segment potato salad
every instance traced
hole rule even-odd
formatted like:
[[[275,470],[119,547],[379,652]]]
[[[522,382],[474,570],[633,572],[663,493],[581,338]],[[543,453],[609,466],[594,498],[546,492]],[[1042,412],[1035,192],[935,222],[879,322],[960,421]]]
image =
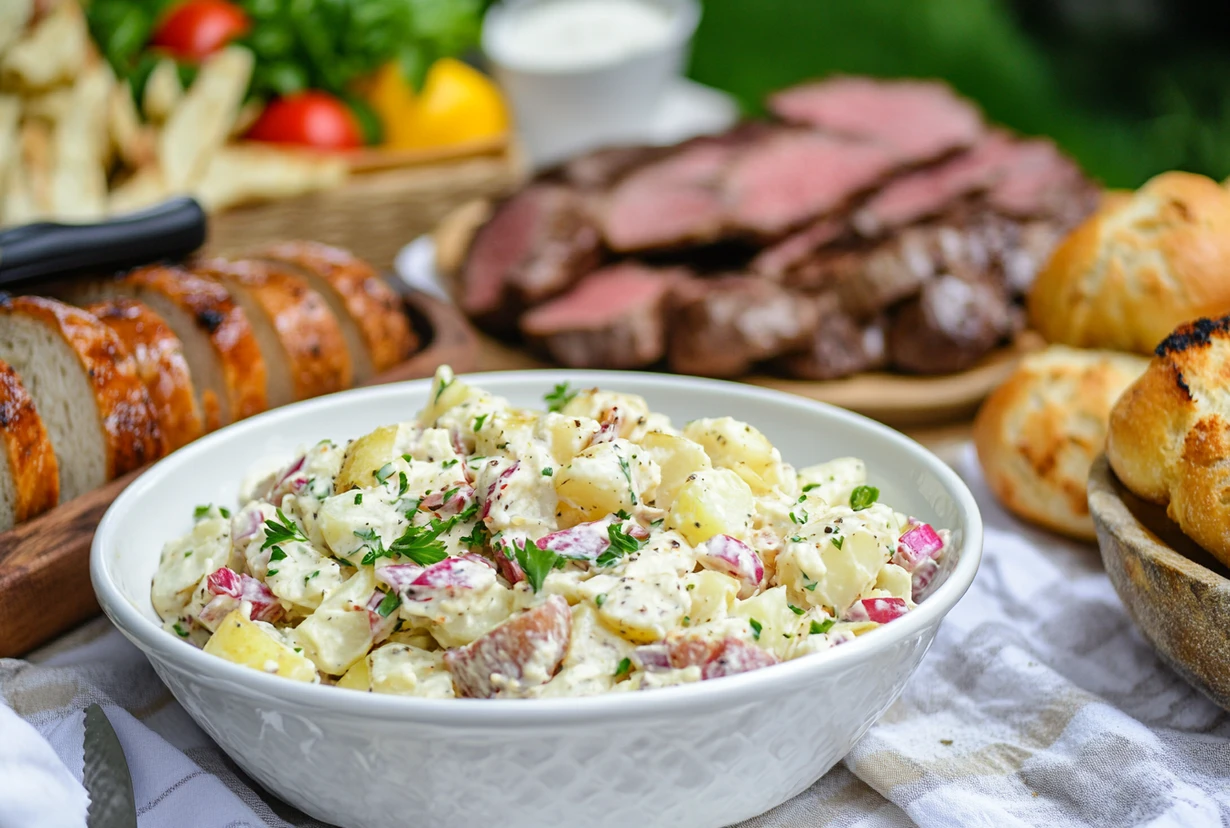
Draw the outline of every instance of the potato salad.
[[[949,536],[884,504],[859,459],[843,458],[795,470],[754,426],[721,415],[676,425],[637,396],[600,390],[546,389],[545,410],[525,410],[457,379],[442,366],[416,420],[383,426],[344,445],[325,440],[302,450],[280,469],[253,471],[243,483],[238,506],[203,505],[196,508],[191,531],[165,545],[152,587],[152,602],[169,632],[223,659],[289,679],[363,691],[428,697],[539,698],[643,690],[717,678],[826,650],[909,612],[938,571]]]

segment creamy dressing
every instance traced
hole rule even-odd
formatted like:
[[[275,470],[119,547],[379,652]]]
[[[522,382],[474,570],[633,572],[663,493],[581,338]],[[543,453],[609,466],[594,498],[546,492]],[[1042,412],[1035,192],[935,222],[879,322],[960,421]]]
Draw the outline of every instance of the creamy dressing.
[[[645,0],[548,0],[518,6],[505,7],[498,29],[493,32],[492,47],[502,62],[522,68],[543,71],[575,70],[614,63],[661,44],[668,38],[673,24],[672,16],[666,9]]]

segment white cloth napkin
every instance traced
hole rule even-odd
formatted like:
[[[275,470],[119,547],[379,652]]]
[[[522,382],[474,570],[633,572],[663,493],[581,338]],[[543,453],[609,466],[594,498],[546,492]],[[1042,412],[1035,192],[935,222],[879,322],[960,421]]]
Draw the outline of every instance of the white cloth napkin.
[[[745,824],[745,828],[817,828],[823,826],[1047,826],[1210,826],[1230,824],[1230,717],[1164,667],[1128,619],[1102,570],[1097,551],[1027,527],[1006,515],[987,493],[969,446],[957,453],[955,465],[977,496],[987,526],[985,558],[975,583],[944,623],[934,645],[900,700],[837,767],[795,800]],[[140,654],[103,620],[98,619],[27,660],[0,660],[0,699],[33,727],[31,731],[0,707],[0,828],[50,828],[83,825],[84,791],[80,788],[84,708],[91,701],[102,702],[124,746],[132,771],[141,828],[252,828],[320,825],[254,787],[177,705]]]

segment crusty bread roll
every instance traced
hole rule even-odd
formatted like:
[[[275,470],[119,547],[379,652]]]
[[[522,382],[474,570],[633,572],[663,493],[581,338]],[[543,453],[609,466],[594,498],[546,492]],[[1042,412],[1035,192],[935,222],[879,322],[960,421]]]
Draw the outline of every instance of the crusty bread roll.
[[[1111,413],[1106,451],[1111,465],[1121,482],[1139,498],[1167,506],[1169,515],[1189,537],[1230,567],[1230,324],[1230,315],[1214,320],[1205,318],[1183,325],[1161,343],[1147,370],[1121,397]]]
[[[64,502],[159,457],[163,441],[145,388],[138,377],[135,363],[113,331],[86,312],[49,298],[0,296],[0,357],[20,375],[42,418],[58,461],[60,500]]]
[[[165,451],[171,452],[202,435],[203,423],[188,364],[184,356],[182,343],[158,315],[137,300],[118,298],[92,304],[84,308],[114,331],[134,359],[139,376],[147,390],[165,443]]]
[[[1015,372],[991,394],[980,410],[974,424],[974,441],[989,488],[1006,508],[1022,518],[1076,538],[1094,540],[1095,534],[1086,499],[1086,482],[1092,461],[1103,450],[1109,413],[1120,393],[1144,371],[1149,362],[1142,357],[1105,351],[1086,351],[1053,345],[1046,350],[1026,356]]]
[[[1074,346],[1130,351],[1147,355],[1178,325],[1201,316],[1216,316],[1230,311],[1230,191],[1207,177],[1181,172],[1168,172],[1155,177],[1129,198],[1110,198],[1060,244],[1035,281],[1027,301],[1031,325],[1050,341]]]
[[[58,467],[50,439],[32,400],[16,372],[0,360],[0,533],[57,505],[59,494]]]

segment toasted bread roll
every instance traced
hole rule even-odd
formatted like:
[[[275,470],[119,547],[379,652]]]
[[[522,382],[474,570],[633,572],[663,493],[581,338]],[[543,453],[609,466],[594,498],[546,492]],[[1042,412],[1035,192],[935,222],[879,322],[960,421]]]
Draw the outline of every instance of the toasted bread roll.
[[[1112,197],[1061,243],[1036,279],[1027,301],[1031,325],[1050,341],[1074,346],[1129,351],[1147,355],[1178,325],[1201,316],[1216,316],[1230,311],[1230,191],[1204,176],[1170,171],[1154,178],[1129,198]]]
[[[117,278],[73,284],[62,289],[60,294],[81,304],[115,298],[129,298],[142,302],[160,316],[181,341],[194,383],[206,430],[210,431],[262,411],[267,407],[266,368],[255,336],[244,312],[221,284],[177,267],[156,265],[137,269]]]
[[[134,359],[138,374],[148,392],[168,453],[201,436],[204,430],[188,364],[180,341],[162,319],[150,309],[134,299],[118,298],[95,303],[84,308],[114,331]]]
[[[351,382],[352,368],[341,326],[321,295],[303,279],[277,263],[246,259],[228,260],[216,258],[189,263],[194,273],[220,281],[242,307],[251,325],[265,360],[267,376],[268,404],[273,407],[348,388]]]
[[[84,311],[48,298],[0,296],[0,358],[19,374],[41,416],[57,458],[60,500],[64,502],[157,458],[162,448],[162,438],[146,391],[140,380],[133,360],[112,330]]]
[[[59,487],[57,462],[48,434],[31,398],[23,386],[19,376],[9,365],[0,360],[0,444],[4,457],[0,462],[0,533],[53,507],[58,503]]]
[[[975,421],[973,437],[988,486],[1004,507],[1026,520],[1077,538],[1093,541],[1095,534],[1086,499],[1086,483],[1091,464],[1104,447],[1109,412],[1122,391],[1142,373],[1149,362],[1141,357],[1105,351],[1086,351],[1053,345],[1045,350],[1025,357],[1018,369],[985,401]]]
[[[324,297],[340,324],[352,361],[354,382],[360,383],[378,373],[387,370],[406,358],[417,344],[399,297],[371,266],[342,249],[314,242],[294,241],[273,245],[254,254],[255,258],[279,262],[291,268]]]
[[[1181,326],[1160,344],[1146,372],[1124,392],[1111,413],[1107,445],[1108,458],[1115,473],[1127,488],[1143,499],[1166,506],[1169,515],[1189,537],[1230,567],[1230,352],[1230,315],[1213,320],[1205,318]]]

